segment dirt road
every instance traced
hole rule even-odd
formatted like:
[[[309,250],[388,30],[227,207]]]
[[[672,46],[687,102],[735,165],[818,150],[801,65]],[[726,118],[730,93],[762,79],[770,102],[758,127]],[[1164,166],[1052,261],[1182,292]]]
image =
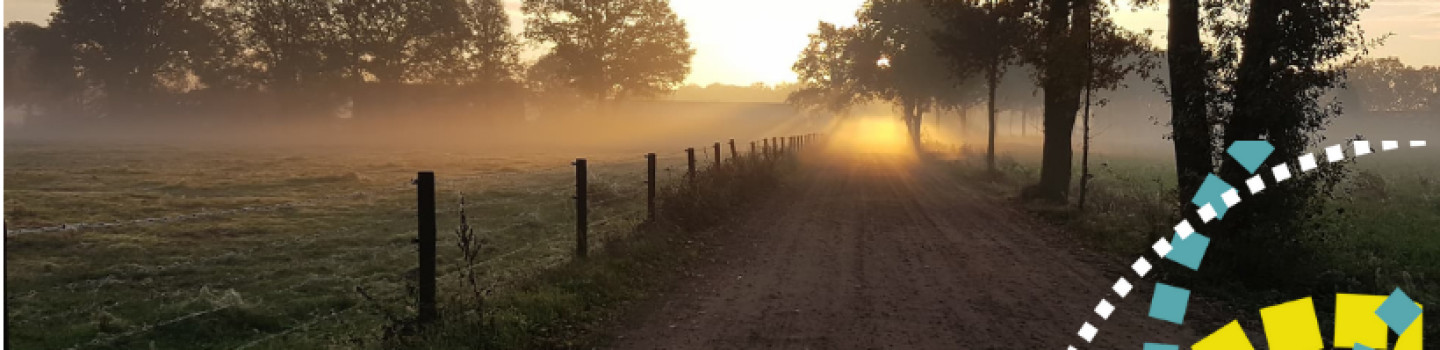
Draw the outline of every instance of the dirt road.
[[[1110,287],[1121,274],[1134,281],[1124,262],[1085,253],[1070,234],[1045,225],[1012,208],[1011,200],[995,197],[963,183],[955,176],[890,155],[816,157],[797,179],[736,226],[718,261],[653,307],[640,312],[631,328],[618,333],[611,346],[618,349],[1065,349],[1068,344],[1080,349],[1139,349],[1146,341],[1188,345],[1195,340],[1195,331],[1144,317],[1152,282],[1139,282],[1127,298],[1118,302]],[[1092,311],[1103,296],[1118,304],[1118,311],[1105,321]],[[1088,344],[1076,334],[1085,320],[1101,329],[1094,343]]]

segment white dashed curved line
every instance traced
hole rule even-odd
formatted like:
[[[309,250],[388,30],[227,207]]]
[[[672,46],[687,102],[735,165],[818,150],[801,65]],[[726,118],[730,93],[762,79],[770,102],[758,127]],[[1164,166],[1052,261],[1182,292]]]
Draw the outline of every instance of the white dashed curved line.
[[[1099,332],[1099,328],[1087,321],[1083,323],[1077,334],[1087,343],[1092,342]],[[1343,144],[1337,144],[1325,148],[1326,160],[1332,164],[1344,160]],[[1368,140],[1352,140],[1353,158],[1357,158],[1374,152]],[[1277,184],[1291,178],[1290,167],[1287,162],[1273,166],[1271,171]],[[1150,263],[1142,254],[1131,267],[1139,279],[1144,279],[1152,267]],[[1302,173],[1318,168],[1314,153],[1307,153],[1296,158]],[[1125,298],[1133,288],[1132,284],[1122,276],[1111,288],[1121,299]],[[1257,194],[1267,187],[1259,172],[1244,183],[1252,194]],[[1152,246],[1152,250],[1162,259],[1173,247],[1163,236]],[[1175,231],[1183,240],[1195,231],[1187,219],[1182,219],[1175,227]],[[1108,320],[1108,315],[1114,312],[1114,306],[1107,300],[1102,298],[1095,311],[1104,320]],[[1202,220],[1207,223],[1216,217],[1216,212],[1209,203],[1197,209],[1197,213]],[[1232,208],[1240,203],[1240,198],[1233,188],[1221,195],[1227,206]],[[1392,140],[1381,141],[1381,151],[1399,149],[1399,142]],[[1427,146],[1426,140],[1412,140],[1408,142],[1409,148],[1418,148]],[[1077,350],[1074,346],[1067,346],[1067,350]]]

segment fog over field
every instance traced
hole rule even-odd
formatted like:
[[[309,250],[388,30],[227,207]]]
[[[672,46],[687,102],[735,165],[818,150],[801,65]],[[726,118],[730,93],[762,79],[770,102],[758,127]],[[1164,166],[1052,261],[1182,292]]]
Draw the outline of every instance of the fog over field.
[[[1316,344],[1413,350],[1440,328],[1416,306],[1440,304],[1440,78],[1436,43],[1440,4],[1407,0],[943,0],[343,0],[8,0],[4,45],[3,188],[5,348],[30,349],[1024,349],[1244,348],[1318,348]],[[1275,309],[1283,304],[1285,330],[1316,328],[1294,344],[1278,344]]]

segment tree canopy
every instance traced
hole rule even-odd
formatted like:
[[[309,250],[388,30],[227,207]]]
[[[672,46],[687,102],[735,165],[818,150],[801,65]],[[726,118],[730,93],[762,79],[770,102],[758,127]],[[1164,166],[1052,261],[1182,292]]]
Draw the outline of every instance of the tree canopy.
[[[646,97],[674,89],[683,81],[690,71],[690,61],[695,52],[688,43],[688,33],[684,24],[672,11],[667,0],[525,0],[522,9],[526,16],[525,36],[540,43],[553,45],[553,49],[542,60],[553,73],[549,75],[594,101],[608,101],[630,97]]]

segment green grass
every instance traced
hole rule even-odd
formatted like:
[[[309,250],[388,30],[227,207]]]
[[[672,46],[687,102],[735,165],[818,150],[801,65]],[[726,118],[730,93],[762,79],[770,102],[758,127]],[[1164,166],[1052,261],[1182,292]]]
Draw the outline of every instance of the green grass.
[[[8,230],[31,229],[81,223],[120,222],[120,226],[19,234],[6,239],[6,319],[9,345],[19,348],[238,348],[350,348],[374,343],[387,320],[380,310],[406,315],[406,274],[415,267],[414,189],[408,183],[420,169],[437,171],[441,291],[460,291],[459,254],[450,230],[457,224],[458,198],[465,195],[470,219],[487,243],[480,262],[486,287],[504,296],[549,270],[568,263],[573,247],[573,171],[568,157],[551,154],[500,156],[478,153],[335,149],[301,152],[215,148],[197,149],[137,145],[100,147],[10,143],[5,154],[5,217]],[[603,250],[607,242],[627,236],[643,214],[644,165],[639,154],[591,155],[592,247]],[[155,222],[131,220],[262,206],[270,209]],[[662,155],[661,167],[673,169],[684,160]],[[675,171],[661,171],[662,185],[676,183]],[[380,302],[366,301],[355,289],[360,286]]]
[[[1350,173],[1340,184],[1333,198],[1325,203],[1325,214],[1308,229],[1317,231],[1302,236],[1324,238],[1305,242],[1320,263],[1318,275],[1301,278],[1315,282],[1299,291],[1286,292],[1249,290],[1237,287],[1241,283],[1200,283],[1196,290],[1222,300],[1241,312],[1254,312],[1259,308],[1312,294],[1321,298],[1334,293],[1388,294],[1398,286],[1422,304],[1440,303],[1440,226],[1440,161],[1431,149],[1402,150],[1369,155],[1350,165]],[[1100,154],[1092,156],[1092,178],[1085,211],[1075,208],[1079,174],[1075,177],[1070,206],[1027,203],[1029,211],[1078,233],[1089,246],[1125,259],[1147,251],[1156,238],[1169,236],[1178,217],[1173,162],[1165,159]],[[959,176],[989,183],[992,190],[1018,198],[1021,188],[1038,180],[1039,156],[1029,153],[1002,156],[997,163],[1002,175],[995,177],[984,175],[983,155],[971,152],[954,162]],[[1189,276],[1188,270],[1163,264],[1158,272],[1171,278]],[[1290,269],[1285,266],[1258,266],[1253,268]],[[1211,253],[1205,260],[1224,259]],[[1440,328],[1427,325],[1428,334]]]

